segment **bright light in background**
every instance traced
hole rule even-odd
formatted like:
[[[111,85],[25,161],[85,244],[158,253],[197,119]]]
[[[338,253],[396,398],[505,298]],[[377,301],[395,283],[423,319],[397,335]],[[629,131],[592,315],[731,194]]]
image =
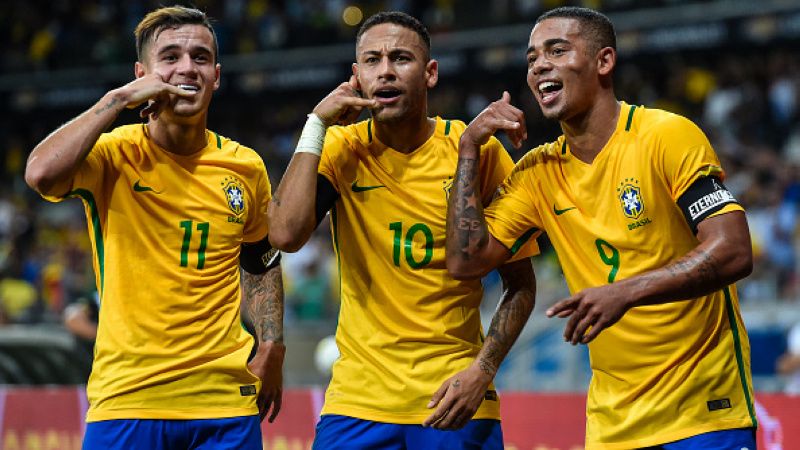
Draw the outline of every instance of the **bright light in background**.
[[[363,18],[363,14],[360,8],[356,6],[349,6],[344,9],[342,14],[342,18],[345,23],[350,26],[355,26],[359,24]]]

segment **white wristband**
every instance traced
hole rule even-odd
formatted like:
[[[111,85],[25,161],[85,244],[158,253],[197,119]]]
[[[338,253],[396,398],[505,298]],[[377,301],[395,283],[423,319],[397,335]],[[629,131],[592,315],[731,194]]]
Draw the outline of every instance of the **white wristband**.
[[[321,156],[326,132],[326,126],[316,114],[312,113],[307,116],[308,118],[302,131],[295,150],[295,153],[305,152]]]

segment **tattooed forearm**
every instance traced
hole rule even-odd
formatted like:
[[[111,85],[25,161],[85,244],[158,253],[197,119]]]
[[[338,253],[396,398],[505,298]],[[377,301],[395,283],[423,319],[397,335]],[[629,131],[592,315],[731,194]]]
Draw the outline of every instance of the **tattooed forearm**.
[[[262,274],[254,275],[242,270],[242,298],[244,310],[254,325],[257,337],[261,341],[268,341],[283,342],[283,316],[284,312],[282,275],[280,265]]]
[[[101,107],[97,110],[96,109],[94,114],[99,115],[103,113],[116,106],[119,102],[119,100],[115,98],[112,98],[107,104]]]
[[[709,286],[715,286],[722,282],[722,278],[719,273],[718,268],[718,263],[711,253],[702,249],[696,249],[671,264],[665,267],[671,276],[678,277],[681,281],[681,289],[689,293],[696,293],[700,295],[706,291]]]
[[[457,252],[461,258],[467,260],[488,241],[488,233],[483,215],[478,177],[479,159],[463,158],[459,159],[453,191],[453,199],[451,199],[450,218],[455,227],[452,231],[455,235],[455,245],[458,247],[449,249]]]
[[[526,324],[535,304],[535,283],[530,261],[527,259],[502,266],[499,270],[504,283],[504,292],[493,318],[478,359],[479,368],[486,373],[493,376]]]

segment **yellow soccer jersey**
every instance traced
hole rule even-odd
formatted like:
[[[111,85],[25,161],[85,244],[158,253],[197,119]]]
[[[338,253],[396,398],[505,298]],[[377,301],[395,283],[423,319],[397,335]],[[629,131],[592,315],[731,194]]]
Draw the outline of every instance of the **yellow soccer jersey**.
[[[425,407],[433,394],[447,378],[468,367],[477,355],[482,343],[479,307],[482,297],[480,280],[458,281],[449,276],[445,264],[445,245],[446,203],[452,184],[458,156],[458,141],[465,128],[464,122],[436,119],[436,131],[424,144],[409,154],[403,154],[385,146],[372,135],[371,121],[328,129],[319,170],[337,189],[339,196],[331,213],[331,226],[340,274],[341,304],[336,339],[341,355],[334,365],[332,379],[327,390],[322,414],[335,414],[388,423],[419,424],[433,412]],[[494,138],[481,149],[480,168],[483,204],[489,204],[497,187],[513,167],[513,162],[499,142]],[[491,386],[475,418],[499,418],[499,403]],[[535,250],[535,240],[531,239],[520,254],[529,257]]]
[[[123,126],[101,136],[80,167],[68,196],[82,198],[85,207],[94,254],[94,265],[101,302],[94,363],[87,389],[90,405],[86,421],[117,419],[186,419],[219,418],[257,414],[255,391],[261,382],[245,366],[254,339],[240,325],[239,254],[241,243],[261,240],[267,235],[266,210],[271,190],[263,162],[254,151],[208,130],[208,146],[189,157],[163,151],[148,136],[144,124]]]
[[[571,292],[602,285],[665,266],[689,252],[699,243],[675,201],[701,176],[725,177],[707,137],[688,119],[662,111],[623,104],[615,133],[590,165],[572,156],[563,135],[556,141],[531,150],[517,165],[501,189],[502,194],[485,210],[491,234],[508,246],[533,226],[547,233],[555,248]],[[673,441],[709,431],[754,426],[756,422],[753,409],[748,340],[741,318],[735,286],[730,286],[712,294],[691,300],[631,308],[620,320],[589,344],[593,377],[588,392],[586,441],[588,449],[637,448]],[[718,213],[742,209],[739,205],[731,202]]]

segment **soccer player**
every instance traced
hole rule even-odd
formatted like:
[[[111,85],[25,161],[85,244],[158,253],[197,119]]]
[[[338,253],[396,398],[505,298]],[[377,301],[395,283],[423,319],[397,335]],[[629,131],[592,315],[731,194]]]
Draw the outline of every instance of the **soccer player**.
[[[93,250],[100,311],[94,363],[87,389],[89,403],[83,449],[262,449],[259,413],[274,419],[281,407],[283,348],[282,338],[283,294],[279,261],[268,245],[266,211],[271,189],[263,162],[253,150],[206,129],[209,103],[220,82],[216,35],[203,11],[177,6],[158,9],[145,16],[135,30],[138,58],[135,64],[135,80],[104,95],[98,103],[45,138],[30,154],[25,176],[28,184],[52,202],[75,196],[84,202]],[[147,123],[124,125],[103,134],[123,109],[147,103],[141,114]],[[253,340],[240,323],[240,301],[255,325],[259,347],[248,368],[247,360]]]
[[[535,249],[533,240],[520,253],[520,259],[500,268],[506,289],[484,343],[481,331],[479,308],[483,291],[479,280],[457,281],[447,274],[444,255],[446,204],[457,159],[457,144],[466,124],[427,115],[427,92],[438,83],[438,62],[430,57],[430,37],[417,19],[400,12],[383,12],[366,19],[356,37],[356,61],[350,81],[338,86],[314,108],[300,138],[297,149],[269,207],[270,239],[275,247],[293,252],[304,244],[327,211],[331,210],[331,228],[341,279],[341,307],[335,340],[342,355],[335,363],[315,437],[314,449],[503,449],[498,397],[490,381],[530,314],[534,304],[534,278],[529,256]],[[497,186],[514,165],[498,140],[491,138],[480,150],[480,175],[484,189],[477,194],[479,203],[488,204]],[[370,108],[371,119],[353,124],[362,108]],[[527,236],[519,240],[520,247],[529,240]]]
[[[546,232],[555,247],[572,295],[548,309],[547,316],[569,317],[563,337],[574,345],[588,343],[593,374],[588,394],[586,448],[754,449],[756,421],[753,406],[748,340],[741,318],[734,283],[752,271],[751,244],[743,210],[723,184],[725,174],[705,134],[688,119],[663,111],[627,104],[616,99],[611,78],[616,64],[615,33],[609,18],[591,9],[564,7],[544,13],[533,28],[527,52],[528,83],[546,118],[559,120],[563,133],[556,141],[536,147],[521,159],[501,187],[500,194],[485,211],[475,195],[484,186],[477,169],[478,148],[498,130],[525,134],[522,116],[505,95],[474,118],[460,139],[458,168],[448,212],[447,266],[456,277],[478,277],[514,255],[514,241],[536,230]]]

